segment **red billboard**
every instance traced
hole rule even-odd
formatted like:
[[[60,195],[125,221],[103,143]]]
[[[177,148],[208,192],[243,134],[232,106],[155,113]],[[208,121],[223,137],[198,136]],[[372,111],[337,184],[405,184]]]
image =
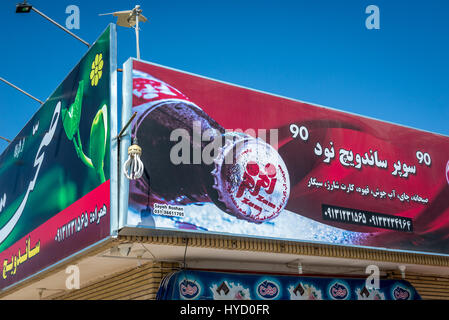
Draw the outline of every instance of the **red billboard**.
[[[439,135],[237,86],[142,61],[132,60],[132,74],[132,111],[138,114],[133,124],[133,135],[143,149],[142,160],[145,166],[144,177],[130,182],[128,215],[125,225],[156,228],[232,234],[380,248],[449,254],[449,138]]]

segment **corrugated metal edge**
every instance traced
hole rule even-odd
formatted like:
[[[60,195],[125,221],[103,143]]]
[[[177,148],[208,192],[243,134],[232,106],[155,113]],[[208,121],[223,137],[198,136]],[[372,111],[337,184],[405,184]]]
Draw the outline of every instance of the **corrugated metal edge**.
[[[449,267],[449,257],[443,256],[436,256],[425,254],[421,254],[401,252],[396,252],[361,248],[309,243],[290,242],[279,240],[257,239],[238,238],[212,235],[198,235],[185,237],[177,236],[154,235],[152,236],[118,236],[118,241],[123,242],[138,242],[162,245],[185,246],[185,242],[188,237],[189,241],[189,246],[194,247],[261,252],[278,253],[326,257],[363,260],[400,263],[444,267]]]
[[[98,280],[93,281],[77,290],[72,290],[55,294],[46,298],[46,300],[130,300],[155,299],[162,280],[166,275],[174,270],[180,269],[178,263],[162,262],[150,262],[137,267],[132,267],[122,270]]]

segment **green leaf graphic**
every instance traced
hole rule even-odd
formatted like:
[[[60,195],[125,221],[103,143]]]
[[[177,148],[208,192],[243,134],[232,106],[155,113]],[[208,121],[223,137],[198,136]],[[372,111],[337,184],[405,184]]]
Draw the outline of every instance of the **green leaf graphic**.
[[[82,101],[83,96],[84,80],[80,80],[76,95],[75,100],[71,105],[68,110],[63,108],[62,113],[62,120],[64,129],[67,136],[69,140],[72,140],[79,127],[81,115]]]
[[[106,149],[108,127],[107,110],[107,106],[103,104],[103,106],[97,113],[93,121],[91,129],[90,138],[90,145],[89,154],[93,165],[102,182],[104,182],[105,178],[103,169],[104,165],[104,160]]]

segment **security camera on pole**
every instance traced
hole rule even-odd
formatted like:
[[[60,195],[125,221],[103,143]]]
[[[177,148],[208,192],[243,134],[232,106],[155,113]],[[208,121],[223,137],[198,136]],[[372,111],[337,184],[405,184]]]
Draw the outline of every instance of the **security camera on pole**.
[[[135,29],[136,37],[136,41],[137,59],[140,59],[139,35],[139,21],[144,22],[148,21],[146,17],[142,15],[142,9],[140,9],[140,5],[136,5],[134,9],[131,10],[114,12],[112,13],[100,14],[100,16],[105,15],[112,15],[117,17],[117,25],[125,27],[132,27]]]

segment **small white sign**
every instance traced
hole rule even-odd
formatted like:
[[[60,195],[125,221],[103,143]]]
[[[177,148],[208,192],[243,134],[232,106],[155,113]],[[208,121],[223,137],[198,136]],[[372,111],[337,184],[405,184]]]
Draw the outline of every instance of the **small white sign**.
[[[176,206],[172,205],[162,204],[155,203],[153,207],[153,213],[157,215],[167,216],[184,217],[184,207],[182,206]]]

